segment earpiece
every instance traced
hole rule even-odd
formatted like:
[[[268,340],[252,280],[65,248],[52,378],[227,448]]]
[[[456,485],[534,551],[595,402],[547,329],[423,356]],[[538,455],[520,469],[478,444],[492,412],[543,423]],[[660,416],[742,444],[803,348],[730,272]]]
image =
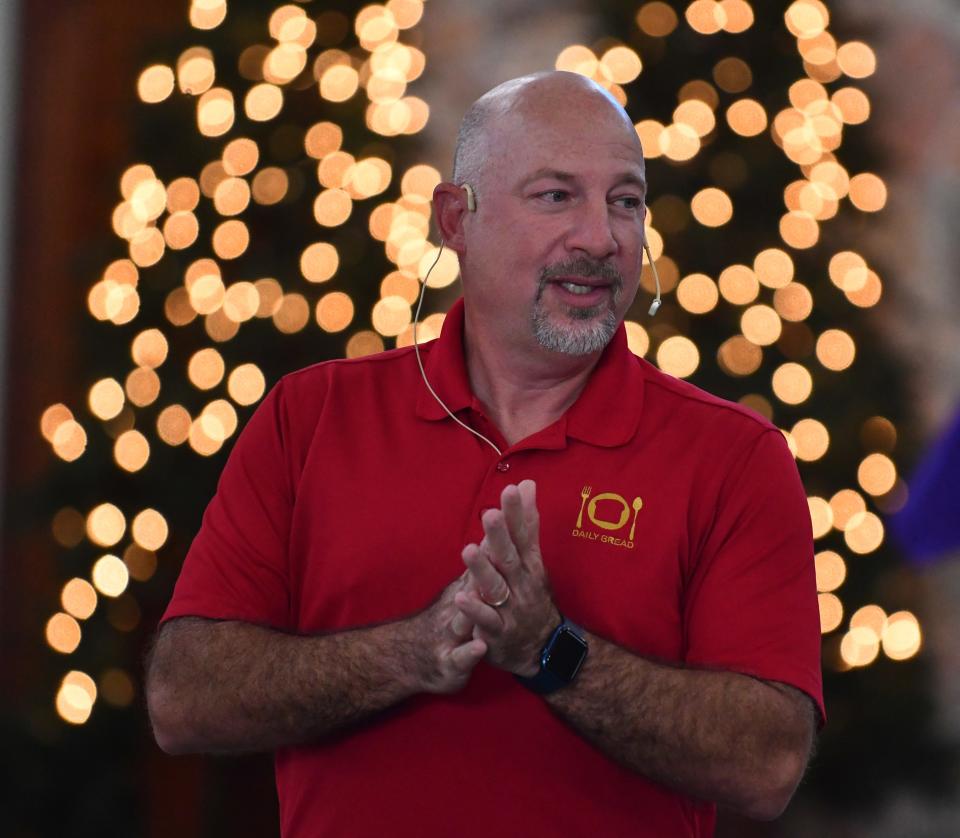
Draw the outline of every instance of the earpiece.
[[[476,212],[476,197],[472,186],[468,183],[464,183],[462,186],[466,193],[467,199],[467,206],[469,212]]]

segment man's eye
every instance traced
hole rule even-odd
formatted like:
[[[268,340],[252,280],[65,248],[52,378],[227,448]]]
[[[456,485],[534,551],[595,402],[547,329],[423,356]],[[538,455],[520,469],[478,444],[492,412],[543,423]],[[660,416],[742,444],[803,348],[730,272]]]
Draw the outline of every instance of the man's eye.
[[[558,190],[551,190],[540,193],[539,197],[550,203],[559,203],[563,201],[567,198],[568,194],[565,190]]]
[[[642,200],[635,196],[622,196],[613,201],[616,203],[627,209],[639,209],[642,205]]]

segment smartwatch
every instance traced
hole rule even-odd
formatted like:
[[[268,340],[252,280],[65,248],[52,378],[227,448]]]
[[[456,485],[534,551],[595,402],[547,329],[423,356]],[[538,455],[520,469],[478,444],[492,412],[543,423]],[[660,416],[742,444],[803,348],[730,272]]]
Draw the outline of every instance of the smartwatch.
[[[578,626],[565,618],[553,632],[540,654],[540,671],[532,677],[515,676],[521,684],[535,693],[543,695],[551,693],[572,683],[582,666],[587,656],[588,646],[584,631]]]

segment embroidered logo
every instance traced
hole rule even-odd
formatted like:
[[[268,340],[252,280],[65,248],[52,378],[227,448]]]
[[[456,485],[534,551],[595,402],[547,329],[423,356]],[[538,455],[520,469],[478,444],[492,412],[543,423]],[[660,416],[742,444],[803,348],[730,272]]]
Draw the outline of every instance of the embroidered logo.
[[[616,493],[604,492],[593,494],[592,486],[584,486],[580,493],[581,501],[576,526],[572,531],[573,536],[629,549],[634,548],[634,539],[638,514],[643,507],[643,500],[637,495],[630,504],[623,496]],[[589,523],[606,532],[600,532],[590,529],[583,529],[585,514]],[[598,513],[598,505],[605,502],[602,512],[612,517],[601,517]],[[629,532],[623,532],[629,521]]]

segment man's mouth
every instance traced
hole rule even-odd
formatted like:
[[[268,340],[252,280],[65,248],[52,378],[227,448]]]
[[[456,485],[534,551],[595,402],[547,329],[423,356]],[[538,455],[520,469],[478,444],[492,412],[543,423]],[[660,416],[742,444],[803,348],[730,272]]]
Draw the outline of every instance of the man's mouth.
[[[539,302],[547,285],[554,285],[567,305],[579,310],[599,305],[611,295],[614,302],[619,299],[622,283],[619,272],[612,264],[594,262],[583,257],[552,265],[542,271],[537,296]]]
[[[560,281],[559,284],[566,290],[574,294],[583,295],[588,294],[592,291],[598,288],[604,288],[608,286],[604,285],[583,284],[569,281]]]

